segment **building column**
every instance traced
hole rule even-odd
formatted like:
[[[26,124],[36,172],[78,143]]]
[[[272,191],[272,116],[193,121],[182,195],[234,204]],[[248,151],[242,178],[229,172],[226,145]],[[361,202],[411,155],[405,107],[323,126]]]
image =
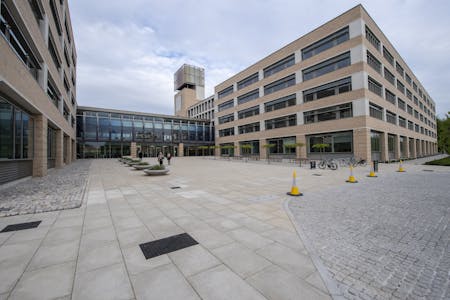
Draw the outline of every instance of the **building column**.
[[[266,159],[267,157],[267,151],[268,151],[266,147],[263,146],[267,143],[266,139],[261,139],[259,140],[260,150],[260,159]]]
[[[370,136],[370,129],[366,128],[357,128],[359,129],[354,129],[353,134],[353,149],[354,155],[355,157],[364,159],[371,162]]]
[[[56,168],[60,168],[63,167],[64,163],[64,135],[62,130],[61,129],[57,129],[56,132],[56,149],[55,166]]]
[[[130,154],[133,159],[137,157],[137,147],[136,142],[131,142],[130,150]]]
[[[33,168],[33,176],[38,177],[47,176],[47,132],[48,120],[42,115],[38,115],[34,117],[34,145]]]
[[[383,162],[389,161],[388,146],[388,134],[385,132],[381,132],[380,135],[380,145],[381,157],[381,161],[385,161]]]
[[[183,143],[179,143],[178,146],[178,153],[177,153],[179,157],[183,157],[184,155],[184,145]]]
[[[239,142],[234,142],[234,156],[241,156],[241,150]]]
[[[409,142],[409,138],[406,136],[402,137],[404,138],[405,156],[405,158],[410,158],[410,153]]]
[[[307,149],[306,136],[304,135],[296,135],[296,143],[300,143],[304,145],[302,146],[297,146],[296,149],[296,154],[297,158],[307,158]]]
[[[416,149],[416,158],[421,156],[420,141],[421,140],[415,139]]]
[[[395,159],[398,160],[401,158],[400,140],[400,136],[399,135],[395,135],[395,139],[394,154]]]
[[[65,139],[66,158],[66,164],[71,164],[72,160],[72,147],[71,138],[68,136],[66,136]]]
[[[410,153],[410,157],[413,158],[417,158],[416,145],[416,140],[414,139],[409,139],[410,143],[412,143],[412,153]]]
[[[77,153],[75,152],[77,152],[76,148],[76,144],[75,140],[71,140],[71,146],[72,152],[71,150],[72,156],[72,161],[75,161],[77,157],[76,158]]]

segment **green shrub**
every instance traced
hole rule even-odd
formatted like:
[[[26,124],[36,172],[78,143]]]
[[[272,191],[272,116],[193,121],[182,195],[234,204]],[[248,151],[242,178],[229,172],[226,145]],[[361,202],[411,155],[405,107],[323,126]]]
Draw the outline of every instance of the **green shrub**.
[[[139,162],[138,165],[149,165],[149,163],[147,162]]]
[[[149,170],[165,170],[165,169],[164,165],[154,165],[150,167]]]
[[[446,166],[450,166],[450,156],[442,159],[441,159],[428,162],[424,163],[427,165],[435,165]]]

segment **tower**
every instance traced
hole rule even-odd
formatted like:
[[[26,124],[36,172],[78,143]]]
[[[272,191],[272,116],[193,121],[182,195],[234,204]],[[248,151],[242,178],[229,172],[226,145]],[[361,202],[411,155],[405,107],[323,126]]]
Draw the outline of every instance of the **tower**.
[[[175,72],[174,77],[174,89],[176,93],[174,97],[174,112],[176,116],[180,116],[187,117],[187,108],[191,106],[196,103],[196,102],[205,98],[204,93],[204,89],[205,85],[204,80],[204,69],[192,65],[184,64]]]

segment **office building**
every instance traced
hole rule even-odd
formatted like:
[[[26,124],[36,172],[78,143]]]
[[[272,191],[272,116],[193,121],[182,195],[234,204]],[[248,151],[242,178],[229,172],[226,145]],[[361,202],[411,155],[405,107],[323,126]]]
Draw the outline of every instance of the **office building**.
[[[136,157],[137,152],[142,151],[144,157],[156,157],[159,152],[170,153],[174,156],[186,156],[203,154],[199,146],[214,146],[214,130],[211,122],[207,120],[197,120],[190,118],[156,114],[79,106],[77,117],[77,154],[79,158],[106,158],[126,156],[130,155]]]
[[[205,82],[204,78],[205,76],[204,69],[193,65],[184,64],[178,69],[174,75],[174,89],[176,93],[174,97],[174,111],[176,116],[187,117],[187,112],[189,107],[204,99],[205,97]]]
[[[215,91],[216,110],[215,121],[215,135],[216,145],[223,146],[216,154],[229,155],[240,155],[244,153],[266,158],[268,152],[271,156],[286,157],[318,158],[320,149],[313,145],[326,144],[323,155],[338,157],[354,156],[365,159],[386,161],[430,155],[437,152],[435,103],[416,76],[363,7],[359,5],[276,51],[216,86]]]
[[[72,30],[69,10],[67,1],[55,0],[44,1],[36,0],[20,1],[0,0],[0,170],[0,184],[28,176],[45,176],[49,168],[60,167],[71,163],[75,156],[76,128],[75,124],[76,108],[76,62],[77,58]]]

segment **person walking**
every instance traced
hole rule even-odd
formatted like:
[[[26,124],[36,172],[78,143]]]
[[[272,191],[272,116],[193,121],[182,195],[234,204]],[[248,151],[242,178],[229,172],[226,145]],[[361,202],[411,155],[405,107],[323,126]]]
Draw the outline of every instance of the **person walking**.
[[[138,156],[141,161],[142,161],[143,155],[143,154],[141,150],[139,150]]]
[[[170,163],[171,157],[172,157],[170,152],[169,152],[166,157],[168,161],[168,165],[170,165]]]
[[[163,152],[159,152],[157,159],[158,159],[160,166],[164,165],[163,164],[163,161],[164,157],[162,153]]]

